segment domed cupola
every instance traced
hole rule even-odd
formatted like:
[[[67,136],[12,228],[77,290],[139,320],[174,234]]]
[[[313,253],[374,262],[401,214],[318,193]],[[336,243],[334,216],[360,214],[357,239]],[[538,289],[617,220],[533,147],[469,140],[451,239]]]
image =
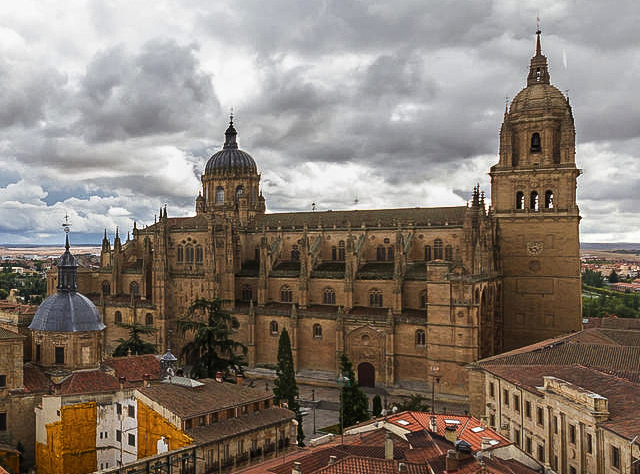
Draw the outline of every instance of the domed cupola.
[[[222,150],[217,152],[208,160],[202,179],[202,191],[196,200],[196,214],[211,213],[238,221],[241,225],[246,225],[254,221],[256,214],[261,214],[265,212],[265,203],[259,189],[260,181],[256,163],[250,155],[238,148],[237,133],[233,121],[233,115],[231,115],[228,127],[225,133],[225,142]]]
[[[101,358],[102,344],[102,331],[106,328],[95,305],[86,297],[77,291],[77,261],[70,251],[69,239],[66,235],[65,251],[58,261],[58,279],[57,292],[49,297],[39,306],[29,327],[33,334],[33,351],[35,362],[44,366],[71,369],[85,368],[97,366]]]
[[[220,175],[227,174],[235,175],[242,174],[255,174],[257,171],[257,166],[253,158],[247,153],[238,148],[237,137],[237,132],[233,124],[233,116],[231,116],[229,125],[225,133],[225,141],[223,149],[213,154],[205,166],[205,174],[216,174]]]

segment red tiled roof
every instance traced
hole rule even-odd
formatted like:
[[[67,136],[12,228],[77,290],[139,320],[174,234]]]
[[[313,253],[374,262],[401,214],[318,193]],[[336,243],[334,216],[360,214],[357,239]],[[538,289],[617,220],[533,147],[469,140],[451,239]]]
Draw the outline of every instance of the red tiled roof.
[[[101,392],[109,392],[119,390],[120,386],[117,378],[107,374],[103,370],[97,369],[95,370],[85,371],[72,373],[61,382],[59,394],[64,395]]]
[[[104,360],[104,365],[113,369],[117,378],[121,377],[125,377],[127,381],[127,386],[138,385],[143,382],[145,374],[149,374],[152,379],[158,380],[163,378],[163,369],[158,357],[152,354],[142,355],[113,358]]]
[[[437,435],[444,437],[446,426],[456,426],[457,439],[467,441],[471,446],[474,451],[480,451],[483,438],[490,438],[498,442],[492,445],[494,448],[506,446],[513,443],[490,428],[483,425],[481,421],[471,416],[433,414],[422,412],[403,412],[396,415],[389,417],[387,421],[412,432],[425,430],[431,434],[430,423],[431,416],[436,416]]]
[[[633,438],[637,433],[638,420],[637,415],[640,410],[640,385],[613,375],[606,374],[595,369],[579,366],[512,366],[501,365],[497,366],[484,366],[483,369],[512,382],[521,385],[531,391],[542,394],[536,387],[543,386],[543,376],[553,376],[598,394],[609,399],[608,403],[610,416],[608,421],[601,423],[601,425],[629,439]]]
[[[51,384],[51,381],[39,367],[29,364],[25,364],[23,368],[23,383],[25,391],[30,393],[39,392],[44,392],[48,391]]]
[[[34,314],[39,306],[35,305],[32,305],[15,303],[11,303],[6,301],[0,301],[0,310],[8,312],[16,312],[20,314]]]
[[[381,459],[349,456],[319,470],[315,471],[315,474],[395,474],[399,472],[399,467],[400,461]],[[428,464],[416,464],[404,462],[407,474],[430,474],[430,470]]]

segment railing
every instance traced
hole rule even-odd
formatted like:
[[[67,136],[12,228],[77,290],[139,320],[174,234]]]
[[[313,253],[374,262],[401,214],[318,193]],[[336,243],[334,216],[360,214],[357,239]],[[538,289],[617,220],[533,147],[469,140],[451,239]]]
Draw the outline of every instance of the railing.
[[[250,454],[251,458],[260,457],[262,454],[262,448],[260,447],[255,448],[257,449],[252,449],[250,450]]]
[[[230,467],[234,465],[234,456],[230,456],[222,460],[221,464],[221,468],[225,468]]]
[[[248,461],[249,459],[249,453],[250,452],[246,451],[236,455],[236,464],[240,464]]]
[[[266,444],[264,448],[264,454],[266,455],[270,453],[275,451],[276,446],[275,443],[268,443],[270,444]]]

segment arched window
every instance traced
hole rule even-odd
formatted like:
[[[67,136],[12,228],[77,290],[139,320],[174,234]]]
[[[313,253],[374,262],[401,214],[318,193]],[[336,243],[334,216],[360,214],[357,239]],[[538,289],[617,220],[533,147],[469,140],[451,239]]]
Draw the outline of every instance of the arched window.
[[[432,250],[430,245],[425,245],[424,248],[424,260],[427,261],[431,261],[432,259]]]
[[[273,335],[277,335],[278,333],[278,325],[277,321],[271,321],[270,324],[270,333]]]
[[[545,193],[545,208],[550,209],[554,208],[554,196],[553,191],[549,190],[548,189]]]
[[[435,239],[434,244],[434,259],[438,260],[442,260],[443,258],[443,241],[440,239]]]
[[[153,326],[153,315],[150,313],[146,313],[145,320],[145,324],[148,326]]]
[[[319,324],[314,324],[313,329],[313,337],[316,339],[321,339],[322,337],[322,326]]]
[[[387,259],[389,260],[393,260],[394,256],[394,250],[393,246],[391,246],[387,248]]]
[[[237,185],[235,193],[236,201],[244,194],[244,189],[243,185]]]
[[[524,209],[525,205],[525,201],[524,192],[520,191],[519,190],[516,194],[516,209]]]
[[[531,192],[530,201],[530,209],[533,210],[539,210],[539,198],[538,193],[537,191],[533,191]]]
[[[130,295],[137,296],[138,296],[139,292],[139,286],[137,282],[136,281],[132,281],[129,286],[129,291]]]
[[[445,260],[449,261],[453,261],[453,249],[451,245],[447,245],[445,248]]]
[[[424,346],[426,343],[426,338],[425,331],[421,329],[420,329],[415,332],[415,345],[418,346]]]
[[[386,249],[383,247],[381,246],[377,248],[377,260],[380,261],[384,261],[386,256]]]
[[[300,253],[298,245],[294,245],[292,246],[291,255],[291,261],[299,261],[300,259]]]
[[[224,189],[222,186],[218,186],[216,189],[216,204],[223,204],[224,202]]]
[[[383,294],[380,290],[376,289],[372,289],[369,293],[369,306],[372,307],[382,307],[383,305]]]
[[[192,246],[187,246],[186,249],[186,260],[188,263],[192,263],[194,259],[194,250]]]
[[[241,293],[241,297],[242,301],[251,301],[253,296],[252,287],[247,285],[246,285],[242,287]]]
[[[427,304],[427,295],[426,291],[422,291],[420,295],[420,308],[426,308]]]
[[[281,302],[286,303],[291,303],[293,298],[292,297],[292,292],[291,288],[287,285],[285,285],[281,287],[280,294],[280,298]]]
[[[323,304],[330,305],[335,305],[336,303],[336,293],[334,289],[332,288],[326,288],[323,293]]]
[[[338,244],[338,260],[343,261],[345,260],[345,241],[341,240]]]
[[[540,152],[541,150],[541,142],[539,133],[535,133],[534,132],[531,138],[531,147],[530,151],[534,153]]]
[[[177,247],[177,261],[179,262],[183,262],[184,260],[184,249],[181,245]]]
[[[116,311],[114,317],[114,321],[117,323],[122,323],[122,314],[120,311]]]
[[[198,245],[195,250],[195,257],[196,263],[202,263],[203,261],[203,250],[202,246]]]
[[[103,281],[102,284],[102,292],[103,296],[109,296],[110,294],[110,283],[107,281]]]

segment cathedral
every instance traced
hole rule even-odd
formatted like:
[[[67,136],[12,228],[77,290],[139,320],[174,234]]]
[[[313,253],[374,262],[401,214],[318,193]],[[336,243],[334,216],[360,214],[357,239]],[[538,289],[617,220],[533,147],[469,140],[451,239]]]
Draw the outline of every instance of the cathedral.
[[[120,338],[126,338],[128,330],[115,323],[142,323],[157,329],[151,338],[160,352],[170,346],[177,355],[186,341],[177,331],[176,322],[197,297],[218,297],[241,324],[234,338],[248,346],[248,368],[274,368],[281,329],[289,330],[296,369],[309,377],[333,381],[343,351],[355,365],[359,385],[424,390],[437,378],[440,392],[465,395],[468,384],[463,366],[475,360],[581,328],[581,292],[578,225],[580,218],[576,197],[575,129],[570,100],[551,84],[546,56],[542,54],[539,30],[525,86],[506,109],[500,133],[499,162],[491,167],[491,205],[486,207],[484,195],[477,186],[467,206],[312,212],[266,213],[265,199],[260,190],[261,177],[254,157],[240,149],[232,119],[225,133],[224,147],[207,161],[193,217],[171,218],[163,208],[155,224],[134,230],[124,243],[116,232],[115,242],[103,238],[99,269],[78,272],[78,289],[94,301],[106,325],[105,354],[110,354]],[[57,284],[53,275],[48,284],[52,293]]]

